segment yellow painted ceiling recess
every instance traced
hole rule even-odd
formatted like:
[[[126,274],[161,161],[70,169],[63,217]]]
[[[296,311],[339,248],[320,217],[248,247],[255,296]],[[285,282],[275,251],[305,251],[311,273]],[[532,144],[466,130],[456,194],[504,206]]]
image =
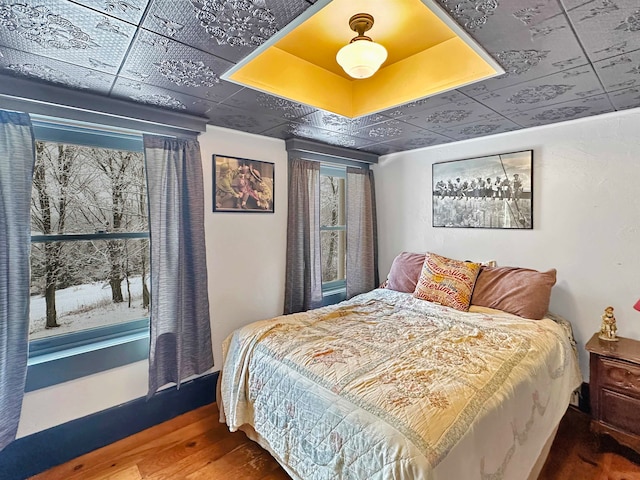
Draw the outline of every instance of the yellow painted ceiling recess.
[[[502,74],[503,70],[464,30],[453,21],[441,7],[431,0],[318,0],[312,7],[238,64],[223,75],[224,79],[261,91],[351,118],[367,115]],[[353,15],[365,13],[374,18],[375,22],[367,34],[386,49],[388,56],[378,71],[368,78],[351,78],[336,61],[336,54],[355,36],[349,24]]]

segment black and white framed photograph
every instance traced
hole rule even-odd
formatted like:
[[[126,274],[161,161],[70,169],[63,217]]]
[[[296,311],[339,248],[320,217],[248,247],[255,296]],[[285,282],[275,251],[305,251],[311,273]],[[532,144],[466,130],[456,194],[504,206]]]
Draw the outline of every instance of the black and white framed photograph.
[[[274,163],[220,155],[213,155],[214,166],[213,171],[213,212],[239,212],[274,213]]]
[[[433,227],[441,227],[515,229],[533,229],[533,150],[521,151],[445,162],[432,164],[432,187]]]

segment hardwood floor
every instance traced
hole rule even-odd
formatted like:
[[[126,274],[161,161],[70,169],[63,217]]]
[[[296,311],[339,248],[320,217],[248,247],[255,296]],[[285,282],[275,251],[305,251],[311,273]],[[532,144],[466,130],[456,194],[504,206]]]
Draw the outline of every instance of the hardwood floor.
[[[38,480],[92,480],[96,479],[125,480],[151,479],[156,480],[180,479],[195,480],[203,479],[246,480],[289,480],[289,477],[268,453],[240,432],[230,433],[224,424],[219,424],[217,404],[211,404],[178,417],[51,469],[32,478]],[[539,480],[640,480],[640,455],[621,447],[614,442],[605,440],[598,449],[588,429],[588,416],[570,407],[562,422],[555,441]]]

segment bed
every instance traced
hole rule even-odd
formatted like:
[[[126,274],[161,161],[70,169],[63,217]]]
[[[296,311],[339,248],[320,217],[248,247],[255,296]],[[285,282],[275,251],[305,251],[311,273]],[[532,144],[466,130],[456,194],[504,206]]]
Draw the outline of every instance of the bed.
[[[582,383],[569,322],[551,315],[535,322],[494,308],[471,306],[468,313],[420,299],[409,293],[380,288],[333,306],[253,323],[230,334],[223,346],[224,362],[219,383],[220,418],[233,431],[240,429],[270,452],[293,479],[377,479],[486,480],[535,478],[572,393]]]

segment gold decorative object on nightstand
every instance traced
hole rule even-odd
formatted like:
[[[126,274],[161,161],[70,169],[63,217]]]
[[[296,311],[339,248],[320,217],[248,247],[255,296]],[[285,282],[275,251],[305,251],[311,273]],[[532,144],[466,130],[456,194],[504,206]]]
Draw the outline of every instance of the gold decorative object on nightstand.
[[[602,317],[602,323],[599,335],[598,336],[599,339],[607,341],[618,341],[616,334],[617,330],[616,321],[613,311],[615,309],[611,306],[607,306]]]

